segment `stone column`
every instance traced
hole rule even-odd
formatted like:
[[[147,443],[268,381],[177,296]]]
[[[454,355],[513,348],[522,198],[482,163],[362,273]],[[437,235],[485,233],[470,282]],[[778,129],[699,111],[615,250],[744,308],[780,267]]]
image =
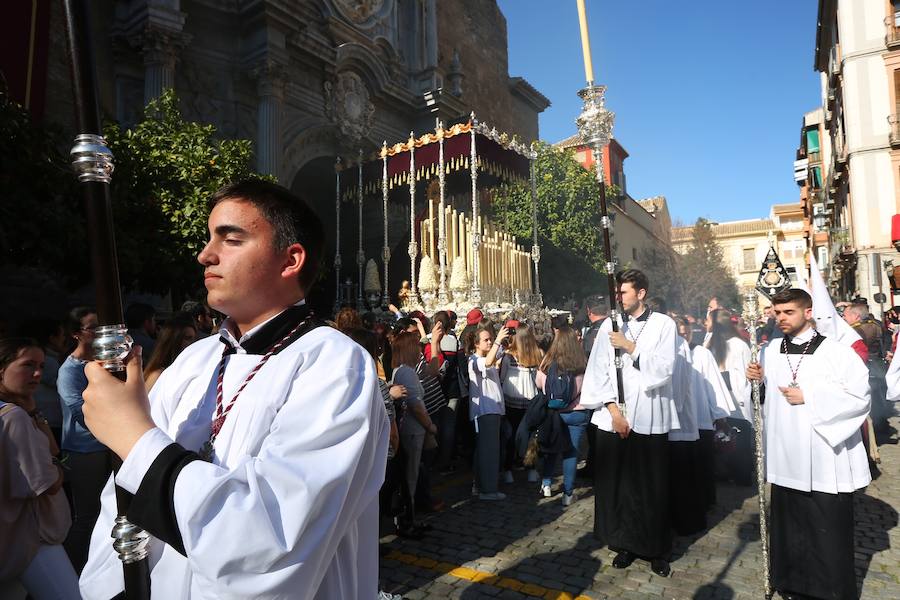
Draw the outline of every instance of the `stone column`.
[[[253,71],[253,75],[256,77],[258,98],[256,152],[257,172],[264,174],[270,174],[278,178],[282,159],[282,128],[281,124],[283,108],[284,82],[284,71],[280,64],[268,62]]]
[[[145,104],[161,95],[165,89],[173,88],[176,62],[178,54],[184,43],[184,38],[180,33],[163,31],[156,29],[147,29],[142,37],[142,52],[145,69],[144,84],[144,100]]]

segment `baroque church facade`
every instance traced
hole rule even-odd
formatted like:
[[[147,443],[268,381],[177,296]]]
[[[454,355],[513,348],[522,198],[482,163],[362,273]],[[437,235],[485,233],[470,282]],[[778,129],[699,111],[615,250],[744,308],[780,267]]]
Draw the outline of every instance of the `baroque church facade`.
[[[390,145],[433,131],[439,118],[446,126],[465,121],[474,110],[478,119],[526,143],[538,139],[538,117],[550,102],[524,79],[508,73],[506,21],[495,0],[98,0],[92,4],[92,30],[102,113],[127,127],[140,119],[144,105],[167,88],[174,88],[186,119],[215,125],[218,137],[248,139],[254,143],[256,171],[270,175],[311,203],[326,227],[326,265],[341,252],[346,266],[355,261],[357,229],[366,258],[381,259],[381,220],[387,218],[391,232],[392,277],[410,277],[403,263],[410,237],[408,203],[392,201],[386,216],[379,203],[370,202],[358,213],[353,206],[335,206],[335,165],[338,157],[353,163],[361,152],[370,157],[386,142]],[[44,118],[74,135],[71,83],[61,5],[49,4]],[[335,293],[336,276],[327,269],[323,289],[328,297]],[[31,81],[42,81],[45,74],[35,73]]]
[[[169,87],[176,89],[186,118],[214,124],[222,137],[253,140],[258,171],[276,176],[283,185],[294,188],[305,167],[332,165],[336,157],[375,152],[386,141],[391,144],[434,129],[436,118],[446,123],[459,122],[475,111],[479,119],[527,142],[538,138],[538,116],[550,102],[523,78],[508,74],[506,21],[494,0],[167,0],[103,0],[94,4],[93,26],[103,111],[125,125],[136,122],[145,103]],[[71,113],[62,16],[52,15],[47,115],[66,117]]]

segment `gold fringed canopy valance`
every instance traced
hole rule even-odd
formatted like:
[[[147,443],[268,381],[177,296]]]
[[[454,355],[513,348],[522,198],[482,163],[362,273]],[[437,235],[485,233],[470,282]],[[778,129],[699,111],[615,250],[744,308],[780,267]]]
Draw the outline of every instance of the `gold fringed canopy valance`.
[[[408,187],[410,174],[410,156],[414,155],[416,182],[436,178],[440,169],[439,142],[443,140],[444,149],[443,166],[445,175],[471,169],[471,148],[473,128],[475,133],[476,166],[479,173],[486,173],[504,182],[528,180],[530,165],[533,155],[531,148],[521,143],[514,137],[474,120],[458,124],[445,129],[439,127],[436,131],[389,146],[385,144],[378,153],[363,159],[362,167],[363,191],[364,196],[382,194],[385,177],[385,160],[387,164],[387,186],[389,191],[399,187]],[[342,198],[346,201],[355,201],[359,188],[357,174],[348,175],[344,180]],[[338,168],[344,172],[359,169],[359,162],[343,162]]]

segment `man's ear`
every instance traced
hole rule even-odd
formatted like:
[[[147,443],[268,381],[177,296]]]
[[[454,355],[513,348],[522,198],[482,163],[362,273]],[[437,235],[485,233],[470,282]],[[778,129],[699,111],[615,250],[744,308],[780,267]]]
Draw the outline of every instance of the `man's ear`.
[[[294,279],[298,278],[307,260],[307,254],[304,247],[298,243],[293,243],[286,250],[286,259],[281,272],[282,278]]]

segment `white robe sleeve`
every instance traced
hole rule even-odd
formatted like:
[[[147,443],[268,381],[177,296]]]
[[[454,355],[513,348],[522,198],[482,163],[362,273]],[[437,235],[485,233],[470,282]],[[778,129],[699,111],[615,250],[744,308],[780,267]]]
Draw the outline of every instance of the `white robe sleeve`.
[[[723,378],[713,355],[708,349],[702,346],[697,346],[694,350],[694,366],[702,380],[702,385],[706,392],[705,395],[708,401],[713,420],[728,418],[737,408]]]
[[[673,400],[677,413],[681,414],[684,409],[685,403],[691,401],[691,384],[693,368],[691,364],[692,360],[690,348],[686,340],[680,336],[676,336],[676,344],[675,361],[673,371]]]
[[[886,398],[888,401],[895,402],[900,401],[900,361],[896,353],[891,362],[888,370],[886,376],[887,394]]]
[[[870,407],[869,370],[852,349],[836,342],[821,346],[819,351],[827,353],[825,361],[828,370],[812,384],[804,387],[804,403],[809,407],[811,423],[814,429],[831,447],[835,448],[847,440],[859,430],[869,413]]]
[[[667,385],[671,383],[675,366],[676,343],[677,331],[675,323],[667,317],[656,319],[660,330],[653,348],[641,348],[632,358],[639,361],[639,379],[644,390],[648,392]],[[648,320],[645,327],[651,325],[652,321]],[[654,315],[650,315],[652,320]]]
[[[747,407],[742,411],[748,421],[753,422],[752,415],[751,385],[746,376],[746,370],[751,358],[751,352],[749,346],[738,337],[728,340],[728,352],[726,360],[726,369],[729,374],[731,389],[738,406]]]
[[[606,403],[618,401],[618,393],[616,387],[616,383],[611,376],[612,369],[609,361],[610,347],[608,338],[601,329],[596,335],[584,377],[579,404],[583,407],[590,409],[602,409]]]

